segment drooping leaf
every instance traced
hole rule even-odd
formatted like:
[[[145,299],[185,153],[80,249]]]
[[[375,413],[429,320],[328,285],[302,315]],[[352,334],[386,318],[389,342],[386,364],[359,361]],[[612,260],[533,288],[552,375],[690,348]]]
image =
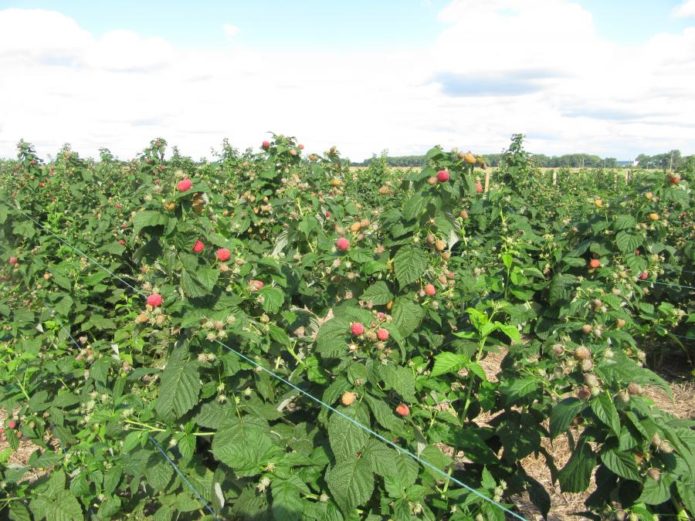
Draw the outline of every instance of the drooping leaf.
[[[427,257],[421,249],[412,245],[402,247],[393,258],[396,277],[401,287],[404,287],[418,280],[424,273],[428,265]]]
[[[353,509],[366,503],[371,496],[374,488],[374,479],[370,464],[369,462],[361,458],[354,458],[339,462],[326,473],[326,481],[333,498],[345,515],[349,514]]]
[[[201,387],[197,363],[183,359],[183,354],[176,355],[172,353],[162,374],[159,395],[155,407],[160,416],[171,419],[180,417],[194,407],[197,403]]]

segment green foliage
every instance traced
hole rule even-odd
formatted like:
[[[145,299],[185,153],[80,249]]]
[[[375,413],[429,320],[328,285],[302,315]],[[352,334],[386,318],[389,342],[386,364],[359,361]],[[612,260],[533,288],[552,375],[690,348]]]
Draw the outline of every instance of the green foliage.
[[[355,172],[335,148],[306,156],[295,138],[275,134],[263,150],[240,153],[225,142],[215,161],[195,162],[176,151],[168,161],[165,140],[154,139],[136,160],[123,162],[104,149],[98,162],[81,158],[66,145],[51,163],[42,163],[29,143],[19,143],[18,159],[0,167],[0,292],[1,407],[19,423],[15,430],[3,425],[8,446],[0,455],[3,464],[25,439],[38,447],[23,467],[0,466],[2,516],[12,519],[212,519],[209,509],[220,519],[503,519],[502,510],[446,480],[448,474],[504,505],[524,490],[544,513],[550,506],[548,493],[521,468],[522,457],[542,452],[562,491],[584,492],[594,474],[599,485],[586,504],[598,516],[619,508],[642,517],[694,514],[695,439],[690,421],[676,419],[651,406],[643,387],[669,387],[654,371],[665,356],[678,354],[686,365],[695,358],[691,266],[694,258],[690,181],[693,171],[683,167],[680,182],[649,171],[629,182],[615,172],[577,172],[554,186],[549,173],[538,170],[520,135],[514,136],[486,193],[475,188],[484,175],[482,158],[434,147],[416,171],[391,171],[385,158]],[[572,455],[560,468],[543,443],[568,436]],[[499,373],[491,375],[484,358],[503,351]],[[287,385],[287,381],[327,403],[329,409]],[[161,294],[162,306],[146,306],[147,295]],[[351,241],[347,252],[334,249],[338,236]],[[191,178],[192,189],[180,193],[176,183]],[[181,475],[160,455],[158,444],[177,465]],[[447,182],[432,181],[443,168],[451,174]],[[214,252],[228,248],[232,258],[221,262]],[[438,468],[419,465],[405,450]],[[482,413],[493,420],[481,427]]]

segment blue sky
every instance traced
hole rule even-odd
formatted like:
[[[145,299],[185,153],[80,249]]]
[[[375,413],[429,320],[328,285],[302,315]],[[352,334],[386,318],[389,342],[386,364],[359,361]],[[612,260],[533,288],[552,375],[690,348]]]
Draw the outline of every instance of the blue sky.
[[[435,144],[487,153],[504,149],[513,133],[525,133],[529,150],[547,154],[586,152],[622,159],[679,148],[685,153],[695,153],[695,0],[361,0],[176,1],[0,0],[0,100],[13,100],[0,104],[0,156],[12,156],[18,139],[30,140],[43,155],[53,154],[66,142],[85,155],[94,155],[104,146],[123,157],[133,156],[159,135],[194,157],[206,155],[226,137],[236,148],[255,147],[270,131],[298,136],[310,151],[321,151],[335,145],[356,161],[386,150],[393,155],[422,153]]]
[[[0,1],[0,7],[11,7],[55,9],[75,19],[85,28],[99,35],[114,29],[129,29],[148,36],[158,36],[183,45],[204,46],[222,44],[226,38],[221,23],[230,23],[239,28],[237,43],[257,47],[272,47],[281,45],[300,50],[321,45],[336,49],[391,48],[410,48],[435,39],[443,24],[437,18],[438,11],[449,2],[442,0],[351,0],[347,1],[313,0],[290,1],[286,0],[243,1],[205,0],[192,1],[136,0],[105,1],[85,0],[22,0],[12,2]],[[683,30],[687,22],[672,16],[672,11],[680,2],[676,0],[578,0],[579,4],[591,12],[598,30],[604,36],[621,43],[640,43],[658,32]]]

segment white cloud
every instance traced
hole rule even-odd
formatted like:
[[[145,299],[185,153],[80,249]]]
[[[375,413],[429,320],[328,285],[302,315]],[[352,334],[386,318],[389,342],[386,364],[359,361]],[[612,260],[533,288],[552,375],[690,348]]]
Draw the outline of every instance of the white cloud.
[[[679,148],[685,153],[693,153],[695,102],[689,88],[695,81],[695,27],[676,34],[660,34],[641,46],[620,46],[600,38],[588,12],[569,0],[459,0],[441,11],[442,32],[432,45],[417,52],[292,52],[284,50],[262,51],[237,46],[206,50],[179,48],[170,42],[125,31],[114,31],[96,37],[67,16],[49,11],[9,9],[0,13],[0,156],[11,156],[20,137],[34,143],[42,154],[54,153],[67,141],[82,155],[94,155],[105,146],[121,157],[131,157],[159,135],[194,157],[206,155],[227,136],[236,148],[256,147],[271,131],[298,136],[310,151],[322,151],[334,144],[355,160],[387,149],[394,154],[420,153],[436,144],[493,153],[507,146],[512,132],[527,133],[529,149],[545,153],[584,151],[628,159],[642,151],[651,152]]]
[[[236,36],[239,32],[240,31],[239,27],[236,26],[232,24],[227,23],[223,25],[223,30],[225,34],[228,38],[232,38]]]
[[[691,17],[695,17],[695,0],[684,0],[683,3],[675,7],[673,11],[675,16],[683,18]]]

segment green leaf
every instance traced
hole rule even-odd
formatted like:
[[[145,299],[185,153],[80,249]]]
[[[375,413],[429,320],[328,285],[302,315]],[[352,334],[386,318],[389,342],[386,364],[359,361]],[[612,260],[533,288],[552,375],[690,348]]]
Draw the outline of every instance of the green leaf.
[[[329,442],[336,461],[349,460],[356,458],[359,452],[363,451],[366,444],[369,439],[369,435],[361,428],[343,416],[334,413],[330,416],[328,426],[328,432]],[[340,408],[340,412],[353,419],[358,423],[362,425],[369,426],[369,419],[367,414],[360,408],[354,406],[349,408]]]
[[[616,436],[620,436],[620,422],[618,412],[610,395],[604,392],[595,397],[591,402],[591,406],[592,410],[600,420],[610,428]]]
[[[370,464],[369,462],[361,458],[354,458],[337,463],[326,474],[326,481],[333,498],[346,516],[351,513],[353,509],[366,503],[371,496],[374,488],[374,479]]]
[[[162,374],[159,390],[159,396],[155,405],[157,413],[164,418],[173,419],[178,418],[187,412],[197,404],[201,385],[198,370],[198,363],[187,361],[180,358],[186,353],[184,349],[180,348],[172,353]],[[176,356],[177,351],[184,351]]]
[[[54,305],[54,309],[61,315],[68,316],[69,313],[74,301],[69,295],[65,295],[63,298]]]
[[[553,278],[549,287],[549,305],[554,306],[564,300],[567,300],[569,297],[571,286],[576,280],[574,276],[562,274],[556,274]]]
[[[224,422],[235,417],[234,408],[228,404],[222,404],[215,402],[210,402],[203,404],[198,414],[192,420],[202,427],[212,429],[219,429]]]
[[[70,491],[66,490],[59,494],[51,504],[51,519],[57,521],[80,521],[84,518],[81,506],[77,499],[72,495]]]
[[[679,495],[683,503],[689,512],[693,515],[695,515],[695,480],[691,479],[687,481],[683,480],[676,481],[676,487]]]
[[[536,391],[539,386],[539,382],[537,378],[533,377],[526,377],[513,380],[510,382],[504,382],[500,387],[500,389],[505,398],[505,405],[511,405],[521,400],[530,394]]]
[[[626,479],[641,482],[640,474],[633,456],[632,454],[611,449],[601,454],[600,457],[605,466],[615,474]]]
[[[558,472],[558,477],[562,492],[568,492],[579,493],[587,489],[590,483],[591,476],[596,463],[596,458],[586,442],[580,440],[580,443],[573,453],[566,465]]]
[[[285,299],[283,291],[275,287],[267,286],[258,292],[259,295],[263,300],[262,308],[268,313],[275,313],[279,311]]]
[[[641,245],[643,241],[642,237],[623,231],[621,231],[616,234],[616,244],[618,248],[623,254],[632,253]]]
[[[162,457],[158,454],[153,454],[148,462],[145,471],[145,476],[149,484],[157,491],[163,491],[171,480],[174,471],[171,465]]]
[[[435,362],[431,374],[432,377],[434,377],[450,373],[455,373],[467,365],[468,357],[465,355],[456,353],[444,352],[445,353],[440,353],[435,356]]]
[[[103,481],[104,491],[108,496],[114,493],[121,479],[122,475],[122,468],[117,465],[112,467],[105,472]]]
[[[347,351],[347,344],[346,337],[349,331],[349,323],[346,319],[338,318],[333,318],[322,325],[319,330],[317,335],[316,344],[317,351],[323,356],[336,358],[344,355]]]
[[[219,269],[207,268],[200,268],[194,273],[183,271],[181,277],[181,286],[185,294],[190,298],[198,298],[206,296],[212,292],[220,274]]]
[[[274,446],[269,434],[267,424],[260,419],[246,416],[228,421],[214,436],[212,446],[212,453],[217,459],[236,471],[240,477],[247,477],[260,474],[270,459],[274,454],[278,454],[278,448]]]
[[[411,369],[407,367],[388,365],[381,365],[378,370],[381,377],[387,387],[395,391],[403,397],[406,401],[413,402],[417,401],[415,394],[415,378]]]
[[[385,281],[378,281],[365,290],[360,297],[360,299],[373,305],[385,305],[394,298]]]
[[[567,431],[574,418],[586,407],[586,403],[577,398],[571,397],[563,400],[556,404],[551,411],[550,420],[550,430],[551,438],[554,438],[558,435]]]
[[[32,521],[32,517],[30,512],[28,508],[22,503],[18,501],[12,501],[9,508],[10,512],[9,519],[12,521]]]
[[[393,476],[384,476],[384,482],[385,488],[389,496],[393,498],[407,497],[407,490],[416,482],[419,470],[419,465],[410,457],[403,454],[399,454],[394,457],[394,464],[396,467],[396,474]]]
[[[658,505],[670,499],[671,495],[670,491],[670,487],[672,480],[669,475],[663,474],[658,481],[650,478],[646,479],[643,489],[638,501],[651,505]]]
[[[418,192],[404,202],[403,206],[403,215],[406,220],[410,220],[416,218],[425,208],[427,203],[425,198],[420,195]]]
[[[395,464],[395,458],[398,454],[382,442],[375,439],[370,439],[364,448],[362,458],[369,462],[373,472],[383,477],[393,476],[397,475],[398,470]]]
[[[394,257],[394,267],[396,277],[401,287],[403,287],[416,281],[424,274],[428,264],[428,259],[424,252],[419,247],[409,245],[401,248]]]
[[[291,474],[288,479],[283,479],[275,478],[272,482],[271,489],[273,501],[272,508],[275,518],[290,521],[297,521],[302,519],[304,510],[304,502],[301,496],[302,493],[309,495],[310,491],[305,483],[295,474]]]
[[[153,226],[167,225],[169,221],[169,216],[158,211],[144,210],[136,214],[133,220],[134,227],[133,232],[134,235],[138,235],[142,229]]]
[[[398,435],[402,435],[404,428],[404,422],[395,415],[393,410],[381,399],[366,395],[365,399],[375,419],[381,426]]]
[[[613,227],[616,230],[629,230],[634,229],[636,222],[634,216],[624,214],[616,216],[614,220]]]
[[[410,300],[403,298],[398,298],[395,303],[392,311],[393,323],[398,329],[403,338],[407,337],[417,329],[425,315],[424,309],[416,303]]]

